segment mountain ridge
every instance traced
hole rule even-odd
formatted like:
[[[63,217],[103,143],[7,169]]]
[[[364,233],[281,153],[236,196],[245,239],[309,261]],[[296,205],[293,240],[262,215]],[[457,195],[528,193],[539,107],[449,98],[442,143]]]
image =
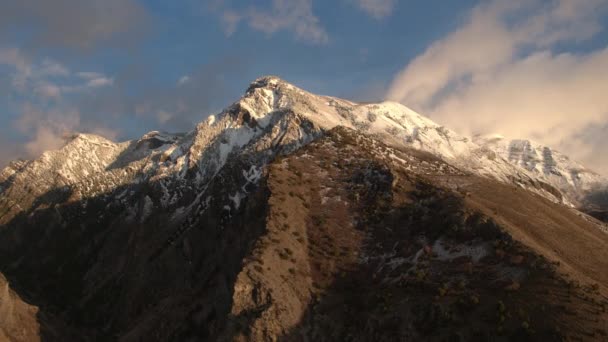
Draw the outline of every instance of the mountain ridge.
[[[253,81],[242,98],[217,115],[212,115],[197,125],[195,129],[183,134],[170,134],[153,131],[136,140],[114,143],[102,137],[88,134],[77,134],[60,150],[46,153],[36,160],[19,164],[18,169],[27,169],[36,174],[36,169],[49,170],[60,178],[57,186],[66,186],[86,181],[89,174],[104,173],[111,179],[109,188],[102,183],[86,186],[81,196],[93,195],[100,191],[107,191],[119,184],[135,181],[133,169],[142,168],[138,175],[141,179],[183,174],[196,168],[199,175],[198,181],[204,182],[222,167],[231,152],[242,148],[262,135],[271,122],[274,126],[285,114],[292,113],[310,122],[313,128],[309,136],[303,136],[293,127],[292,138],[301,141],[294,146],[300,146],[325,130],[341,125],[373,135],[390,144],[411,147],[432,153],[471,172],[521,186],[553,200],[567,205],[581,207],[591,189],[601,183],[607,184],[605,179],[547,147],[538,145],[522,155],[528,162],[513,157],[512,150],[504,146],[505,139],[486,139],[482,137],[465,138],[396,102],[361,104],[332,97],[311,94],[274,76],[264,76]],[[554,173],[542,172],[530,166],[539,148],[548,156],[557,155],[552,160]],[[10,178],[18,171],[10,166],[0,172],[0,180]],[[270,133],[271,140],[283,135],[282,128]],[[110,172],[122,168],[125,176]],[[205,160],[204,153],[216,155]],[[511,145],[520,140],[510,140]],[[211,141],[218,138],[223,141]]]

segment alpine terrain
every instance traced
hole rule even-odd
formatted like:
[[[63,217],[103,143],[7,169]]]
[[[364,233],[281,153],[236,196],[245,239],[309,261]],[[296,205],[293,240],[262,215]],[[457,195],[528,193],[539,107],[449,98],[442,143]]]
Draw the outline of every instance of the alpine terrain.
[[[61,150],[46,152],[34,161],[14,161],[0,173],[0,341],[411,341],[608,340],[608,187],[606,179],[547,146],[526,140],[514,140],[497,135],[464,137],[397,103],[360,104],[332,97],[311,94],[274,76],[254,80],[240,100],[181,135],[153,131],[136,140],[118,143],[90,134],[74,134]]]

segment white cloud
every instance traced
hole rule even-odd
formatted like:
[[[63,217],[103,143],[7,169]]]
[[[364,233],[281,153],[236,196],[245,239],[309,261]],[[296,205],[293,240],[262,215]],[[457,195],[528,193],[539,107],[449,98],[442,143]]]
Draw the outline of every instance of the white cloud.
[[[185,84],[189,82],[191,78],[187,75],[184,75],[178,80],[177,85],[180,86]]]
[[[166,123],[167,122],[173,118],[174,116],[173,114],[168,112],[164,110],[160,110],[156,112],[157,116],[157,121],[162,124]]]
[[[11,75],[11,86],[19,91],[24,91],[26,88],[27,79],[32,73],[32,69],[30,61],[23,55],[19,49],[13,48],[0,48],[0,65],[3,65],[13,69],[13,73]]]
[[[86,80],[90,80],[104,77],[104,75],[100,73],[96,72],[78,72],[77,75],[79,77]]]
[[[603,170],[607,167],[592,153],[598,149],[595,143],[582,140],[589,126],[608,124],[608,98],[605,94],[608,75],[608,47],[578,53],[558,53],[553,49],[560,42],[562,46],[587,40],[602,30],[600,15],[608,8],[608,3],[601,0],[517,1],[495,1],[476,6],[462,27],[436,42],[410,63],[396,76],[386,97],[401,102],[463,133],[469,134],[498,132],[513,137],[530,137],[558,148],[593,167]]]
[[[240,22],[243,18],[243,16],[235,12],[231,11],[225,11],[222,15],[222,21],[223,27],[225,34],[229,37],[233,35],[237,30]]]
[[[354,2],[358,7],[369,15],[376,19],[382,19],[387,17],[391,15],[398,0],[349,0]]]
[[[26,158],[30,159],[39,157],[43,152],[58,149],[65,145],[67,138],[79,131],[85,131],[105,137],[114,141],[118,135],[118,131],[101,125],[89,126],[91,125],[83,122],[80,112],[76,109],[63,106],[57,106],[51,109],[43,108],[31,103],[24,103],[19,109],[19,113],[18,117],[12,124],[16,132],[22,135],[25,140],[25,143],[17,144],[4,136],[0,135],[0,167],[4,167],[9,161],[18,158]]]
[[[116,141],[120,133],[118,130],[107,127],[101,126],[97,126],[91,128],[87,130],[89,133],[101,136],[112,141]]]
[[[20,146],[11,141],[10,142],[10,138],[4,135],[0,134],[0,168],[4,168],[10,161],[15,160],[23,156],[23,152],[20,148]]]
[[[100,77],[89,80],[87,83],[87,87],[94,88],[112,85],[114,81],[110,78],[104,77]]]
[[[29,72],[29,62],[27,58],[21,53],[19,49],[15,48],[0,48],[0,64],[11,66],[20,71],[21,72],[25,73]]]
[[[45,83],[43,82],[35,86],[34,90],[37,94],[43,98],[48,99],[56,99],[60,98],[61,94],[61,88],[55,85],[50,83]]]
[[[46,111],[42,110],[31,104],[25,103],[22,108],[19,119],[15,123],[16,128],[30,139],[25,143],[24,147],[28,157],[36,157],[45,151],[60,148],[65,142],[64,137],[75,130],[80,124],[80,115],[76,110]]]
[[[44,59],[41,64],[38,72],[40,76],[70,76],[70,71],[65,66],[50,59]]]
[[[270,35],[283,30],[292,32],[298,40],[304,41],[315,44],[326,44],[329,40],[329,36],[322,26],[318,17],[314,15],[312,7],[312,0],[301,0],[297,1],[287,0],[273,0],[272,5],[270,9],[262,9],[255,7],[251,7],[247,10],[238,11],[234,10],[225,10],[222,17],[225,32],[229,36],[235,33],[241,21],[246,21],[250,28]]]
[[[68,107],[56,107],[52,109],[44,109],[30,103],[25,103],[21,108],[19,117],[14,123],[16,130],[27,138],[26,142],[23,146],[23,150],[20,154],[30,158],[36,158],[45,151],[57,149],[61,148],[66,142],[66,138],[83,129],[83,125],[80,112],[76,109]],[[118,132],[109,128],[100,125],[87,129],[85,131],[103,136],[109,139],[116,139]]]

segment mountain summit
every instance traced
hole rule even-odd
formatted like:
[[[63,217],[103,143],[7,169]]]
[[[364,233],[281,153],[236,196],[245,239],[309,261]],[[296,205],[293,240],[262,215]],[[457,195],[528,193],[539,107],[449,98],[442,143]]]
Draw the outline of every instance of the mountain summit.
[[[14,162],[0,173],[0,271],[8,278],[3,296],[12,307],[0,305],[6,319],[0,318],[0,335],[13,340],[100,340],[336,340],[471,339],[502,336],[538,339],[605,335],[608,255],[606,225],[576,209],[600,214],[605,211],[604,179],[553,149],[524,140],[462,136],[395,102],[364,104],[312,94],[271,75],[253,81],[241,99],[183,135],[153,131],[136,140],[118,143],[93,135],[76,135],[60,150],[46,152],[37,160]],[[582,312],[594,312],[593,320],[584,319]]]

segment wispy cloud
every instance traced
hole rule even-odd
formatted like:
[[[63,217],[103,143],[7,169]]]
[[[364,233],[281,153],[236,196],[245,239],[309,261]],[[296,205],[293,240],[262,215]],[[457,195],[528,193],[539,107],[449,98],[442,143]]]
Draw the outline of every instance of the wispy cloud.
[[[99,126],[87,127],[87,124],[82,122],[79,110],[68,106],[46,109],[30,103],[26,103],[21,106],[19,118],[14,122],[15,128],[29,139],[23,145],[21,155],[30,158],[34,158],[46,151],[61,148],[65,143],[67,138],[76,132],[81,132],[85,131],[103,136],[109,139],[113,139],[117,137],[118,132],[107,127],[103,126]]]
[[[91,80],[100,78],[104,77],[104,75],[100,73],[96,72],[92,72],[88,71],[89,72],[79,72],[75,75],[85,80]]]
[[[11,75],[12,91],[31,100],[58,100],[63,94],[84,91],[88,89],[109,86],[113,84],[113,79],[108,77],[101,73],[93,72],[80,72],[74,73],[61,63],[45,58],[40,61],[33,60],[25,55],[20,49],[14,48],[0,48],[0,65],[7,67]]]
[[[157,77],[156,66],[139,63],[123,70],[111,76],[114,82],[112,86],[92,89],[81,93],[72,103],[81,112],[81,121],[88,124],[87,128],[103,126],[105,122],[113,127],[124,128],[127,136],[133,138],[147,130],[160,129],[172,132],[190,130],[207,117],[214,110],[225,107],[233,98],[228,90],[230,80],[243,73],[249,63],[245,58],[225,57],[219,60],[190,69],[183,77],[176,77],[177,81],[171,83]],[[131,123],[137,121],[137,126]]]
[[[608,47],[577,53],[559,53],[555,47],[586,41],[603,30],[600,20],[602,14],[608,10],[608,3],[602,0],[496,1],[476,6],[462,27],[436,42],[406,66],[395,78],[387,97],[399,101],[464,133],[484,133],[497,132],[513,137],[529,137],[554,146],[598,169],[608,172],[608,166],[594,156],[595,142],[582,139],[589,127],[606,125],[608,121],[608,99],[605,95],[608,76]]]
[[[56,111],[58,110],[45,111],[30,103],[26,103],[22,106],[19,118],[14,124],[17,129],[23,134],[29,137],[29,140],[23,145],[28,157],[37,156],[47,150],[57,149],[65,143],[65,137],[79,126],[80,122],[80,116],[78,112],[74,110],[64,111],[66,110]]]
[[[0,168],[3,168],[10,161],[18,159],[24,155],[23,151],[19,147],[19,146],[5,136],[0,134]]]
[[[178,87],[179,86],[183,85],[187,83],[191,80],[191,77],[188,75],[183,75],[185,76],[180,77],[177,83]]]
[[[119,93],[109,94],[111,98],[103,102],[120,103],[124,106],[120,111],[133,112],[141,119],[153,119],[156,124],[166,130],[173,130],[180,131],[192,129],[196,123],[200,122],[215,108],[225,106],[229,99],[225,98],[227,83],[226,78],[241,72],[246,68],[245,60],[238,58],[225,58],[225,59],[200,66],[179,78],[177,83],[160,86],[144,86],[139,94],[133,97],[124,97],[121,93],[126,93],[119,87],[129,87],[128,83],[122,81],[117,84]]]
[[[114,81],[110,78],[104,77],[100,77],[89,80],[86,84],[87,87],[94,88],[112,85]]]
[[[47,82],[41,81],[37,83],[39,84],[34,85],[34,90],[35,94],[36,94],[42,98],[47,99],[60,99],[62,92],[60,87],[54,84]]]
[[[237,31],[239,23],[245,18],[243,15],[231,10],[227,10],[222,14],[222,18],[221,18],[225,34],[229,37],[233,35]]]
[[[232,9],[223,9],[222,20],[225,33],[229,36],[236,32],[240,23],[244,22],[252,29],[271,35],[279,31],[288,31],[294,34],[296,39],[314,44],[326,44],[329,40],[329,36],[322,25],[318,17],[314,15],[313,11],[312,0],[302,0],[298,1],[284,0],[273,0],[270,8],[262,8],[254,6],[242,10]]]
[[[397,0],[348,0],[354,3],[357,7],[372,17],[376,19],[383,19],[391,15],[397,3]]]

